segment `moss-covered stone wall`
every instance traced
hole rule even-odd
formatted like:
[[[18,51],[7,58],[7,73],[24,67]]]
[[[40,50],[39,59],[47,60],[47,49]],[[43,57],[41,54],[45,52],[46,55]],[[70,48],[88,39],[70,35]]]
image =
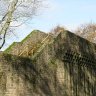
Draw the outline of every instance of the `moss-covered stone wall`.
[[[20,54],[21,53],[23,53],[21,52],[25,50],[25,53],[24,54],[21,54],[22,56],[25,56],[26,52],[27,52],[33,48],[35,45],[36,47],[36,44],[41,42],[47,35],[47,34],[38,30],[35,30],[33,31],[20,42],[15,42],[7,48],[4,52],[4,53],[16,55],[20,55]]]
[[[29,57],[28,58],[26,54],[26,57],[10,55],[2,53],[1,52],[0,59],[0,96],[95,96],[96,92],[96,44],[94,44],[84,39],[79,37],[72,33],[68,31],[63,31],[65,32],[60,32],[57,36],[48,43],[48,41],[45,45],[41,45],[40,49],[42,49],[38,51],[37,49],[38,54],[33,59],[33,55]]]
[[[50,81],[51,82],[51,85],[49,83],[49,85],[51,89],[52,92],[55,92],[53,96],[95,96],[96,92],[96,44],[94,44],[74,34],[69,32],[70,31],[64,31],[66,32],[61,32],[54,40],[54,41],[49,44],[47,44],[41,52],[37,56],[34,60],[36,61],[38,71],[45,77],[48,82],[47,83]],[[50,68],[53,71],[49,71]],[[50,96],[50,94],[49,94],[45,96]],[[42,85],[41,81],[40,84]],[[54,74],[54,75],[52,74],[53,72]],[[51,78],[55,77],[54,78],[54,79]],[[50,86],[52,85],[53,83],[53,86]],[[44,75],[45,74],[47,75]],[[54,81],[51,81],[52,80]]]

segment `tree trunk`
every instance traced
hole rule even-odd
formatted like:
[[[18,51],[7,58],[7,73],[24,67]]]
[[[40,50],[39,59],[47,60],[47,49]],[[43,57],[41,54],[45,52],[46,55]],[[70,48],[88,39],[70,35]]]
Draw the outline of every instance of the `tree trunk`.
[[[9,6],[8,10],[2,21],[1,25],[0,26],[0,35],[3,34],[4,34],[3,38],[1,39],[3,40],[1,45],[0,46],[0,50],[2,48],[5,43],[5,40],[6,34],[11,22],[13,13],[14,13],[16,6],[18,2],[18,0],[12,0],[12,1]]]

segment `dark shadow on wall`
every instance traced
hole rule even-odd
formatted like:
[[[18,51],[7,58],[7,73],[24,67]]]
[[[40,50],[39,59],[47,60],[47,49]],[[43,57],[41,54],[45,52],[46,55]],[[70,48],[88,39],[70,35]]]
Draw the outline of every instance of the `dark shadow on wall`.
[[[38,64],[34,61],[33,61],[28,58],[16,57],[15,55],[15,57],[11,55],[4,55],[5,60],[10,63],[11,69],[13,69],[9,71],[13,72],[13,76],[14,74],[14,73],[18,75],[18,78],[21,78],[23,80],[24,88],[23,86],[24,90],[24,93],[19,93],[18,92],[19,96],[26,96],[28,93],[28,96],[37,96],[39,93],[39,96],[68,96],[67,92],[66,91],[65,89],[64,91],[64,86],[59,84],[59,82],[57,78],[56,77],[56,68],[49,67],[51,66],[46,64],[45,65],[45,60],[42,59],[42,61],[43,63],[39,65],[40,64]],[[19,80],[17,86],[20,83]]]
[[[73,55],[72,53],[71,55],[69,54],[69,56],[66,56],[67,57],[67,61],[64,57],[65,57],[64,55],[66,54],[62,54],[61,56],[61,53],[64,53],[63,50],[58,50],[57,54],[57,58],[62,61],[64,62],[64,66],[63,64],[65,71],[66,69],[66,74],[68,74],[63,78],[67,78],[66,76],[68,76],[69,74],[70,84],[72,96],[95,96],[96,92],[96,67],[95,62],[90,62],[92,63],[88,62],[90,63],[83,61],[85,62],[79,62],[79,59],[77,58],[72,58],[72,56],[70,56]],[[68,86],[67,84],[66,86]]]
[[[37,96],[38,94],[41,96],[69,96],[68,87],[65,86],[69,86],[69,80],[67,84],[67,79],[66,80],[66,84],[60,84],[60,83],[57,77],[57,66],[59,65],[56,65],[56,67],[51,66],[55,64],[51,63],[53,62],[49,63],[52,65],[46,64],[46,59],[45,61],[44,56],[40,56],[44,58],[42,58],[39,60],[38,61],[40,62],[30,60],[29,58],[15,57],[17,56],[8,55],[10,56],[6,55],[4,56],[6,60],[7,61],[11,64],[10,65],[13,73],[14,72],[19,75],[17,76],[19,77],[23,80],[24,88],[23,92],[25,93],[20,93],[20,95],[18,96],[23,96],[27,94],[29,95],[27,96]],[[83,56],[84,52],[91,53],[93,52],[93,49],[92,52],[88,48],[88,46],[85,46],[85,41],[78,39],[71,34],[67,34],[67,39],[64,39],[58,37],[57,41],[55,42],[57,47],[55,51],[58,53],[56,55],[59,60],[64,62],[63,66],[66,73],[65,77],[64,78],[68,78],[68,74],[69,76],[70,82],[71,96],[95,96],[96,92],[96,67],[94,64],[94,68],[90,63],[89,65],[86,63],[83,64],[79,62],[80,63],[76,63],[74,59],[73,60],[73,61],[69,59],[68,61],[65,61],[63,57],[64,57],[64,53],[63,55],[65,49],[76,51],[80,51],[80,52]],[[83,41],[83,46],[82,44]],[[87,51],[85,50],[88,49]],[[87,65],[89,66],[84,66]],[[60,40],[62,39],[62,41]],[[76,39],[77,41],[76,43]],[[55,44],[54,45],[55,47]],[[70,62],[71,61],[73,62]]]
[[[75,96],[95,96],[96,92],[96,67],[95,63],[96,65],[96,61],[95,57],[96,58],[94,54],[95,45],[93,44],[92,44],[86,40],[77,36],[76,36],[72,33],[67,33],[66,35],[66,39],[63,38],[61,42],[59,44],[58,48],[56,55],[58,59],[64,62],[64,68],[66,71],[67,76],[69,75],[71,91],[72,94],[70,95]],[[76,53],[80,53],[82,57],[83,58],[80,58],[77,56],[75,54],[78,54]],[[65,59],[65,52],[69,52],[68,53]],[[79,59],[82,59],[82,61],[81,63]],[[73,52],[74,54],[75,56],[74,57],[73,59]],[[66,77],[65,77],[63,78],[68,78]],[[67,61],[66,59],[67,57]],[[66,86],[68,86],[67,84]],[[70,53],[72,54],[69,54]]]
[[[51,95],[49,94],[48,96],[69,96],[68,93],[65,88],[66,88],[63,83],[62,85],[61,85],[57,77],[57,66],[56,61],[55,63],[56,58],[51,58],[53,59],[49,60],[49,64],[47,64],[45,59],[43,58],[42,58],[39,60],[43,63],[39,64],[42,66],[39,67],[39,71],[41,75],[42,73],[42,78],[46,78],[47,82],[45,82],[49,84],[49,87],[52,94]],[[45,88],[46,84],[45,86],[42,87],[44,88]],[[45,56],[40,56],[43,57]],[[42,86],[42,82],[41,85]],[[49,92],[48,90],[47,92]],[[47,96],[47,93],[46,95]]]

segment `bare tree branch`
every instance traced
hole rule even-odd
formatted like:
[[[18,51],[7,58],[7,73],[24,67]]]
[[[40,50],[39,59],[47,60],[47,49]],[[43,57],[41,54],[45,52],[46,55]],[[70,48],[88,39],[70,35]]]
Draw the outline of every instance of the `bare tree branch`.
[[[5,42],[5,39],[7,31],[10,25],[11,19],[12,21],[12,16],[14,12],[16,5],[18,2],[18,0],[13,0],[9,6],[8,10],[6,14],[3,18],[3,20],[0,27],[0,35],[3,34],[4,34],[3,41],[3,42],[0,47],[0,49],[1,49]]]
[[[96,24],[94,23],[87,23],[89,24],[85,24],[81,26],[75,31],[77,35],[78,35],[92,42],[96,43]]]
[[[0,49],[4,46],[5,42],[6,35],[7,31],[6,30],[3,37],[3,41],[1,45],[0,44]]]
[[[29,19],[28,17],[28,19],[19,24],[15,26],[9,26],[12,27],[17,27],[21,26],[26,23]]]
[[[2,6],[0,6],[0,9],[2,9],[3,6],[4,12],[2,10],[0,10],[1,12],[0,17],[1,15],[0,19],[1,17],[0,24],[0,36],[4,36],[0,39],[0,42],[2,39],[2,42],[0,46],[0,50],[2,48],[5,42],[6,36],[6,35],[8,32],[10,28],[16,29],[14,28],[17,27],[18,27],[22,25],[27,22],[31,17],[32,20],[33,16],[37,16],[36,15],[37,10],[41,7],[40,4],[42,0],[41,1],[39,0],[20,0],[22,1],[18,0],[0,0],[0,4],[2,4]],[[14,22],[17,22],[18,25],[15,26],[11,25],[13,23],[14,25]],[[6,3],[6,8],[5,6]]]

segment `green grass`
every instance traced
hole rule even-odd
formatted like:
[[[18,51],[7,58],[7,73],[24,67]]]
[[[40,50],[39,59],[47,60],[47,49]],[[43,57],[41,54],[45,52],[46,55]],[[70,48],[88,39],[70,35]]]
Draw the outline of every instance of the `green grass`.
[[[4,53],[8,53],[11,49],[17,42],[13,42],[4,52]]]
[[[24,38],[21,42],[22,43],[28,39],[31,35],[39,31],[40,30],[34,30]]]

